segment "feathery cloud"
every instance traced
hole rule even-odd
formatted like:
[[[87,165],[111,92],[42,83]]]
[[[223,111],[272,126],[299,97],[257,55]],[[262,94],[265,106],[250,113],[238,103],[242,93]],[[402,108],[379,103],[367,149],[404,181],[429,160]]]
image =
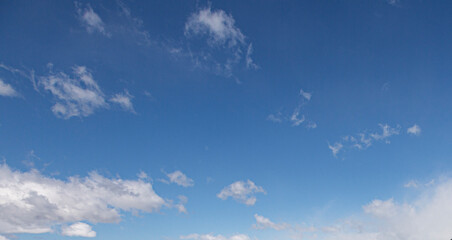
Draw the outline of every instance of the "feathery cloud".
[[[125,111],[129,111],[130,112],[135,113],[135,112],[132,101],[133,96],[126,90],[124,90],[124,93],[118,93],[111,97],[109,101],[120,105]]]
[[[63,72],[55,73],[51,72],[48,76],[40,77],[39,84],[44,87],[44,89],[50,92],[55,98],[56,102],[52,109],[53,113],[58,117],[66,119],[76,116],[81,117],[85,117],[91,115],[96,109],[108,107],[108,105],[105,101],[104,94],[94,79],[90,71],[84,66],[75,66],[73,69],[73,75],[72,77]]]
[[[106,32],[104,23],[98,14],[94,12],[92,8],[88,3],[84,9],[79,2],[75,2],[75,5],[78,16],[80,21],[84,26],[89,33],[98,32],[106,36],[111,36]]]
[[[164,182],[173,183],[177,184],[177,185],[185,187],[189,187],[194,186],[194,182],[193,179],[189,178],[183,173],[180,171],[178,170],[171,173],[168,173],[166,174],[169,180],[169,182],[165,180],[164,181]]]
[[[229,236],[231,237],[226,237],[222,235],[204,234],[189,234],[191,235],[181,236],[180,235],[180,239],[184,239],[201,240],[250,240],[250,237],[244,234],[240,234]]]
[[[243,203],[250,206],[256,204],[254,203],[258,200],[257,199],[255,195],[257,193],[262,193],[266,194],[265,190],[262,187],[255,185],[255,183],[250,180],[247,180],[247,182],[242,181],[238,181],[231,184],[223,188],[221,192],[217,194],[217,197],[223,200],[225,200],[230,197],[241,203]]]
[[[284,223],[278,224],[275,223],[269,220],[269,219],[257,214],[254,215],[256,222],[256,224],[253,224],[253,228],[258,229],[265,229],[270,228],[276,230],[282,230],[286,229],[290,227],[289,225]]]

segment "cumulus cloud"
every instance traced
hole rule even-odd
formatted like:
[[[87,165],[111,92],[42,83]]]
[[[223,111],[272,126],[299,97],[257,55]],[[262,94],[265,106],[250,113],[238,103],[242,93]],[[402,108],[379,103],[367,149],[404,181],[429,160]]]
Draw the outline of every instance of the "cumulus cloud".
[[[413,126],[408,128],[407,131],[407,133],[411,135],[415,135],[417,136],[421,134],[421,128],[416,124],[414,125]]]
[[[189,45],[188,50],[184,51],[176,47],[168,47],[168,50],[173,53],[175,51],[178,56],[185,52],[191,59],[195,66],[202,68],[211,70],[216,73],[228,77],[235,77],[233,73],[235,66],[244,60],[247,69],[257,69],[258,67],[254,62],[251,56],[253,51],[253,45],[247,42],[246,37],[236,25],[233,17],[222,10],[214,10],[210,7],[206,7],[198,10],[190,15],[185,24],[184,34],[189,41]],[[205,40],[207,43],[207,47],[198,43]]]
[[[256,196],[254,195],[257,193],[266,193],[264,189],[262,187],[255,185],[255,183],[250,180],[247,180],[247,182],[242,181],[238,181],[231,184],[223,188],[221,192],[217,194],[217,197],[223,200],[225,200],[230,197],[241,203],[243,203],[250,206],[250,205],[254,205],[257,200]]]
[[[304,97],[305,99],[309,101],[311,98],[312,97],[312,93],[306,92],[302,89],[300,89],[300,95]]]
[[[195,186],[194,185],[194,180],[188,177],[183,173],[180,171],[178,170],[171,173],[167,173],[168,181],[165,181],[169,183],[174,183],[180,186],[187,187]]]
[[[253,225],[253,228],[258,229],[265,229],[270,228],[276,230],[283,230],[288,228],[289,226],[289,225],[284,223],[278,224],[275,223],[269,220],[269,219],[257,214],[254,215],[256,222],[257,223]]]
[[[15,97],[19,96],[18,92],[9,84],[4,82],[1,78],[0,81],[0,96],[11,97]]]
[[[116,94],[112,97],[110,99],[111,102],[118,104],[126,111],[128,111],[134,113],[136,113],[135,112],[132,101],[133,96],[126,90],[124,90],[124,93],[120,93]]]
[[[105,25],[104,23],[97,13],[95,13],[91,6],[87,3],[86,7],[82,7],[80,3],[76,2],[75,1],[75,5],[76,9],[79,19],[89,33],[98,32],[106,36],[109,36],[105,29]]]
[[[229,236],[231,237],[226,237],[222,235],[204,234],[189,234],[191,235],[181,236],[180,235],[180,239],[184,239],[203,240],[250,240],[250,237],[244,234],[240,234]]]
[[[53,228],[59,225],[74,224],[63,228],[63,233],[71,234],[82,233],[93,235],[89,226],[79,223],[83,221],[94,223],[115,223],[121,221],[121,212],[138,211],[149,213],[157,211],[167,203],[155,193],[150,182],[141,179],[135,180],[127,180],[119,178],[110,179],[93,172],[85,177],[74,176],[64,180],[45,176],[36,170],[26,172],[16,171],[3,164],[0,168],[0,234],[29,233],[46,233],[53,232]]]
[[[91,72],[84,66],[76,66],[72,68],[73,72],[73,76],[70,76],[63,72],[55,73],[52,72],[47,76],[40,77],[39,84],[42,86],[54,96],[56,102],[52,109],[53,113],[58,117],[66,119],[76,116],[81,117],[85,117],[91,115],[96,109],[108,107],[108,105],[105,101],[105,96],[94,79]]]
[[[61,229],[61,234],[65,236],[69,236],[88,237],[96,237],[96,232],[91,229],[93,228],[89,225],[85,223],[81,222],[77,222],[69,226],[63,226]]]
[[[348,149],[357,149],[361,150],[366,149],[371,146],[375,142],[384,142],[388,144],[390,143],[390,137],[395,135],[399,135],[401,127],[398,124],[395,128],[387,124],[379,124],[380,129],[381,127],[381,132],[372,132],[370,133],[366,130],[354,135],[349,135],[345,136],[339,141],[338,141],[333,145],[328,144],[329,149],[330,149],[335,157],[341,150]]]
[[[386,200],[376,199],[367,204],[362,207],[363,211],[361,214],[342,219],[329,226],[315,228],[311,235],[307,234],[301,239],[309,239],[313,238],[321,240],[359,240],[363,239],[376,240],[414,240],[437,239],[450,239],[452,235],[452,205],[449,203],[452,198],[452,179],[448,178],[435,185],[430,185],[420,191],[419,194],[409,200],[401,201],[396,201],[393,197]]]

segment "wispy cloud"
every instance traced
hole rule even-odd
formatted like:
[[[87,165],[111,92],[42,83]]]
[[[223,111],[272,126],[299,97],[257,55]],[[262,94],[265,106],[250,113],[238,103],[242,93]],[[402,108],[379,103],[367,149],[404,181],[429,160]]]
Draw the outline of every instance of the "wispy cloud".
[[[32,83],[34,90],[39,91],[35,80],[35,71],[33,70],[24,70],[20,69],[0,63],[0,68],[1,68],[13,74],[16,74],[24,78],[28,79]]]
[[[9,97],[16,97],[20,96],[18,92],[9,84],[4,82],[1,78],[0,81],[0,96]]]
[[[126,90],[124,90],[124,93],[118,93],[114,95],[110,98],[110,102],[112,102],[120,105],[125,111],[129,111],[130,112],[135,113],[135,112],[132,101],[133,96]]]
[[[133,15],[131,10],[126,4],[124,1],[118,0],[117,3],[118,5],[120,10],[119,15],[123,17],[124,17],[126,24],[121,26],[117,26],[122,32],[134,37],[137,43],[137,44],[144,45],[146,46],[151,44],[152,42],[150,34],[146,29],[145,31],[143,20]]]
[[[90,70],[83,66],[76,66],[72,68],[73,72],[73,76],[72,77],[62,72],[55,73],[51,72],[48,76],[40,77],[39,84],[44,87],[44,89],[50,92],[55,98],[56,102],[52,109],[53,113],[58,117],[65,119],[67,119],[75,116],[84,117],[91,115],[96,109],[108,107],[108,105],[105,101],[104,93],[101,90],[97,83],[94,79]]]
[[[416,124],[412,125],[414,126],[408,128],[407,131],[408,134],[418,136],[421,134],[421,128]]]
[[[187,20],[185,24],[184,34],[189,41],[189,48],[185,51],[195,65],[195,66],[211,70],[216,73],[229,77],[235,77],[233,72],[236,65],[244,60],[246,68],[251,69],[256,69],[259,67],[254,62],[251,56],[253,51],[252,43],[248,43],[245,36],[237,26],[233,17],[222,10],[214,10],[210,7],[206,7],[194,12]],[[196,42],[204,40],[208,43],[206,47]],[[171,47],[169,50],[177,49],[177,54],[181,54],[181,49]]]
[[[390,143],[390,137],[395,135],[399,135],[401,127],[398,124],[396,127],[392,127],[387,124],[379,124],[380,129],[381,127],[381,132],[373,132],[369,133],[368,131],[363,131],[355,135],[350,135],[344,136],[341,140],[336,142],[332,145],[328,144],[329,149],[330,149],[335,157],[336,157],[339,152],[345,149],[357,149],[361,150],[366,149],[371,146],[375,142],[384,142],[388,144]]]
[[[180,235],[180,239],[184,239],[201,240],[251,240],[251,239],[248,235],[242,234],[238,234],[227,237],[222,235],[204,234],[189,234],[191,235],[181,236]]]
[[[285,223],[281,223],[277,224],[273,222],[269,219],[257,214],[254,215],[256,222],[256,224],[253,224],[253,228],[258,229],[265,229],[270,228],[276,230],[282,230],[286,229],[290,227],[291,226]]]
[[[93,8],[89,5],[91,4],[86,4],[86,7],[83,7],[81,3],[75,1],[75,5],[79,20],[89,33],[98,32],[106,36],[110,36],[110,35],[105,29],[105,25],[104,23],[98,14],[94,12]]]
[[[303,123],[306,128],[312,129],[317,127],[316,123],[310,120],[307,120],[305,116],[302,112],[302,108],[311,100],[312,94],[312,93],[307,92],[302,89],[299,89],[298,103],[290,115],[288,114],[284,114],[280,111],[275,114],[270,114],[267,116],[267,120],[277,123],[286,122],[290,122],[292,126],[296,127],[302,125]]]
[[[163,179],[162,182],[169,183],[174,183],[180,186],[186,187],[190,187],[194,186],[194,180],[188,177],[183,173],[180,171],[178,170],[171,173],[166,173],[168,180]]]
[[[61,225],[76,224],[62,228],[62,232],[72,236],[84,234],[90,236],[95,234],[91,229],[91,227],[79,222],[106,223],[115,223],[121,220],[121,212],[130,211],[140,211],[148,213],[157,211],[167,203],[155,193],[150,182],[141,179],[135,180],[129,180],[118,178],[110,179],[93,172],[86,177],[73,176],[65,180],[61,180],[46,176],[35,170],[27,172],[14,171],[4,164],[0,168],[0,234],[29,233],[49,233],[54,231],[53,229]]]
[[[254,205],[256,203],[257,199],[255,195],[257,193],[266,193],[264,189],[262,187],[255,185],[255,183],[250,180],[245,181],[247,182],[242,181],[238,181],[231,184],[223,188],[221,192],[217,194],[217,197],[223,200],[225,200],[230,197],[239,202],[251,206],[249,205]]]

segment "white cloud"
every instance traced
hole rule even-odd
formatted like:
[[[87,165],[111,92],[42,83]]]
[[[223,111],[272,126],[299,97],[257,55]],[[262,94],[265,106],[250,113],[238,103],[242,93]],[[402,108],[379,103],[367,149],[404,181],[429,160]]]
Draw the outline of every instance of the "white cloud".
[[[83,117],[90,116],[97,108],[104,108],[108,106],[105,100],[103,93],[94,79],[90,71],[84,66],[75,66],[73,69],[73,78],[62,72],[56,73],[51,72],[48,76],[40,77],[39,84],[43,86],[45,90],[47,90],[52,93],[55,98],[56,102],[52,109],[53,113],[58,117],[66,119],[76,116]]]
[[[91,6],[87,4],[86,8],[82,8],[81,4],[75,1],[75,5],[76,9],[79,19],[89,33],[92,33],[96,31],[106,36],[109,36],[105,29],[105,25],[104,23],[97,13],[95,13]]]
[[[329,149],[330,149],[335,157],[336,157],[339,152],[343,147],[343,145],[341,143],[337,142],[332,145],[328,144]]]
[[[253,225],[253,228],[258,229],[264,229],[271,228],[275,230],[283,230],[288,228],[289,226],[289,225],[284,223],[278,224],[275,223],[264,217],[257,214],[254,215],[256,222],[257,223]]]
[[[231,184],[223,188],[221,192],[217,194],[217,197],[223,200],[225,200],[230,197],[241,203],[243,203],[250,206],[250,205],[254,205],[257,200],[255,196],[256,193],[266,193],[264,189],[260,186],[256,186],[255,183],[250,180],[247,180],[247,182],[242,181],[238,181]]]
[[[247,68],[254,69],[258,69],[259,67],[260,66],[256,65],[251,57],[251,56],[253,52],[253,47],[251,42],[248,46],[246,56],[246,64]]]
[[[405,184],[404,185],[405,188],[416,188],[420,185],[419,184],[418,182],[414,180],[411,180]]]
[[[9,240],[9,239],[5,237],[0,235],[0,240]]]
[[[118,104],[125,110],[130,112],[135,113],[135,112],[132,101],[133,96],[126,90],[125,89],[124,93],[120,93],[116,94],[112,97],[110,99],[111,102]]]
[[[407,129],[407,133],[411,135],[415,135],[417,136],[421,134],[421,128],[416,124],[411,127]]]
[[[399,4],[400,2],[400,0],[386,0],[388,4],[395,6]]]
[[[300,108],[296,108],[292,114],[290,118],[291,123],[292,121],[292,126],[298,126],[305,121],[305,117],[303,114],[300,118],[299,116],[300,112]]]
[[[337,142],[333,145],[328,144],[329,149],[334,153],[332,154],[336,156],[339,151],[344,148],[357,149],[361,150],[366,149],[371,146],[374,142],[383,141],[388,144],[390,143],[389,138],[395,135],[399,135],[401,126],[392,127],[387,124],[378,124],[381,129],[381,133],[369,133],[366,131],[361,132],[355,135],[349,135],[342,137],[341,141]]]
[[[398,135],[400,132],[400,126],[398,126],[395,128],[390,127],[388,124],[379,124],[380,128],[382,129],[382,133],[381,134],[375,133],[370,134],[370,136],[376,140],[384,140],[394,135]],[[388,142],[390,141],[386,140],[387,143],[390,143]]]
[[[240,234],[229,236],[231,237],[226,237],[222,235],[204,234],[203,235],[199,234],[189,234],[191,235],[181,236],[180,235],[180,239],[184,239],[203,240],[250,240],[250,237],[244,234]]]
[[[212,45],[221,45],[226,44],[229,46],[234,46],[238,43],[244,43],[245,37],[241,32],[235,25],[235,21],[232,16],[227,14],[223,10],[212,11],[210,7],[199,10],[199,11],[191,15],[185,25],[185,34],[189,36],[192,35],[209,35],[208,43]]]
[[[35,74],[34,70],[29,70],[29,73],[28,73],[24,70],[19,69],[9,66],[6,65],[2,63],[0,63],[0,68],[4,69],[4,70],[8,71],[13,74],[17,74],[31,81],[31,82],[33,86],[34,90],[38,91],[37,85],[35,79]]]
[[[305,99],[309,101],[311,99],[312,95],[312,93],[309,93],[302,90],[304,89],[300,89],[300,95],[304,97]]]
[[[313,238],[321,240],[360,240],[364,239],[377,240],[414,240],[437,239],[450,239],[452,235],[452,204],[449,203],[452,198],[452,179],[446,179],[439,184],[435,185],[431,185],[421,191],[420,194],[410,200],[402,202],[398,202],[392,198],[385,200],[376,199],[363,206],[363,210],[362,214],[343,219],[331,226],[320,227],[310,235],[306,235],[303,239],[309,239]]]
[[[189,187],[194,186],[194,182],[193,179],[189,178],[183,173],[180,171],[178,170],[171,173],[166,174],[169,179],[169,183],[174,183],[180,186],[187,187]],[[166,179],[164,182],[166,181],[167,183]]]
[[[236,25],[233,17],[222,10],[212,10],[209,6],[195,12],[188,18],[185,24],[184,34],[190,41],[187,50],[182,51],[180,47],[167,46],[168,51],[172,54],[183,55],[190,57],[195,66],[201,68],[213,71],[217,74],[235,78],[238,83],[241,83],[233,74],[235,66],[244,59],[245,63],[247,69],[259,69],[251,57],[253,50],[252,44],[247,42],[245,36]],[[198,44],[199,39],[201,41],[207,41],[207,47],[203,44]]]
[[[88,237],[96,237],[96,232],[91,229],[93,228],[89,225],[85,223],[81,222],[77,222],[69,226],[63,226],[61,230],[61,234],[65,236],[69,236]]]
[[[272,121],[270,122],[281,123],[283,121],[282,116],[283,115],[279,112],[276,114],[270,114],[267,116],[267,120]]]
[[[54,227],[63,224],[69,224],[84,221],[95,223],[115,223],[121,220],[121,211],[140,211],[150,213],[158,210],[167,203],[155,193],[150,182],[141,179],[135,180],[126,180],[119,178],[112,179],[106,178],[94,172],[83,178],[76,176],[63,180],[45,176],[36,170],[32,170],[28,172],[13,171],[4,163],[0,168],[0,234],[25,233],[45,233],[52,232]]]
[[[277,123],[286,122],[290,122],[292,126],[296,127],[301,125],[303,124],[306,128],[311,129],[313,129],[317,127],[316,123],[306,118],[304,114],[303,115],[301,109],[302,111],[303,106],[307,104],[310,100],[312,96],[312,94],[304,91],[303,89],[299,89],[298,103],[295,108],[291,114],[287,114],[287,112],[284,114],[280,112],[276,114],[270,114],[267,116],[267,120]]]
[[[5,83],[1,78],[0,81],[0,96],[11,97],[15,97],[19,96],[18,92],[9,84]]]

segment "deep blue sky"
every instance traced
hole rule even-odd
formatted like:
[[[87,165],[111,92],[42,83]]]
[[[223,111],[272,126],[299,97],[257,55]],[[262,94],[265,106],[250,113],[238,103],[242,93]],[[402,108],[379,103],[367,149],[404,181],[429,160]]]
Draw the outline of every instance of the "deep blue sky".
[[[26,239],[63,239],[64,227],[79,221],[93,228],[98,239],[207,239],[206,234],[232,240],[286,238],[303,234],[303,239],[310,239],[309,232],[293,226],[320,228],[362,212],[362,207],[375,199],[390,200],[401,203],[415,201],[417,191],[433,179],[446,179],[452,168],[452,112],[451,77],[452,47],[452,2],[434,1],[375,0],[371,1],[116,1],[1,1],[0,13],[0,155],[6,163],[3,167],[21,176],[37,168],[42,179],[57,179],[65,184],[71,176],[87,177],[92,170],[109,179],[137,180],[139,171],[146,173],[155,193],[167,202],[156,212],[133,206],[141,213],[109,204],[109,208],[118,209],[122,216],[120,224],[98,223],[94,219],[56,220],[43,224],[52,228],[53,232],[29,234],[16,230],[6,231],[6,223],[13,218],[6,215],[11,195],[0,196],[0,237]],[[216,195],[235,181],[246,185],[248,179],[266,192],[250,192],[258,201],[248,205],[232,196],[224,200]],[[193,180],[194,186],[179,186],[167,176],[177,171]],[[280,229],[275,225],[252,226],[256,221],[254,214],[289,225]],[[96,100],[82,98],[83,93],[63,88],[66,83],[96,95]],[[178,195],[186,195],[185,212],[177,212]],[[67,110],[71,104],[75,113],[68,115],[54,110],[58,104]],[[90,76],[95,85],[87,86],[81,76]],[[80,66],[86,67],[85,75],[73,72]],[[3,183],[13,183],[12,179],[4,177]]]

